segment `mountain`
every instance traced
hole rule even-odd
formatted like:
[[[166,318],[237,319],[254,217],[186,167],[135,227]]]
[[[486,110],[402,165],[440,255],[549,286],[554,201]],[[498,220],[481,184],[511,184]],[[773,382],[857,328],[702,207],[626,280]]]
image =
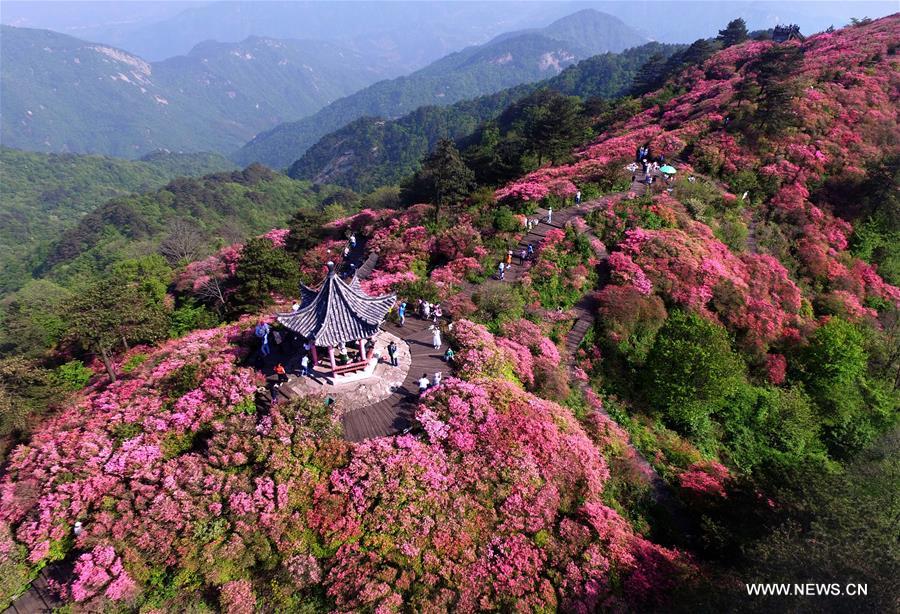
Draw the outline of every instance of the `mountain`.
[[[127,49],[132,53],[156,60],[185,53],[198,42],[204,40],[237,41],[255,35],[279,38],[312,38],[332,41],[378,60],[379,64],[389,68],[395,76],[416,70],[447,54],[475,44],[481,44],[504,32],[538,26],[573,12],[570,3],[542,2],[466,2],[430,1],[414,2],[396,1],[362,2],[212,2],[186,9],[159,19],[90,28],[81,23],[77,31],[61,30],[60,20],[46,17],[42,23],[54,24],[38,26],[74,34],[83,30],[108,43]]]
[[[700,0],[658,1],[490,1],[468,2],[449,1],[309,2],[188,2],[180,0],[113,3],[87,0],[72,0],[64,3],[38,0],[6,0],[0,19],[2,23],[22,27],[48,29],[117,47],[154,62],[185,53],[204,40],[235,42],[254,36],[329,40],[374,58],[392,76],[409,73],[449,53],[474,44],[481,44],[504,32],[536,27],[587,7],[611,14],[653,39],[674,44],[713,35],[721,25],[738,16],[744,18],[751,30],[771,28],[778,23],[798,23],[804,33],[849,23],[851,17],[880,17],[896,11],[895,1],[814,2],[808,1],[746,1],[712,2]]]
[[[648,57],[657,53],[667,57],[680,48],[679,46],[651,43],[617,54],[609,53],[592,57],[567,68],[555,77],[535,83],[521,85],[472,100],[461,101],[446,107],[429,106],[420,108],[400,118],[391,120],[374,117],[363,117],[323,137],[291,165],[288,174],[293,177],[346,186],[358,191],[370,190],[380,185],[396,183],[416,170],[421,159],[441,138],[460,139],[470,134],[482,123],[496,117],[511,104],[542,88],[582,97],[614,97],[622,94],[630,87],[634,76]]]
[[[460,100],[490,93],[518,84],[545,79],[558,73],[567,66],[592,55],[599,49],[616,52],[644,43],[648,40],[612,16],[594,11],[582,11],[576,15],[564,18],[543,29],[506,35],[480,46],[475,46],[450,55],[406,77],[377,83],[352,95],[336,101],[310,117],[281,125],[256,137],[232,156],[240,165],[256,161],[275,167],[285,167],[297,159],[321,137],[363,116],[398,117],[424,105],[448,105]],[[602,37],[611,30],[617,32],[611,41]],[[581,36],[585,33],[592,33],[586,39]]]
[[[3,60],[0,75],[3,96],[0,102],[0,134],[5,145],[25,149],[55,152],[98,153],[133,158],[157,149],[230,151],[260,131],[289,119],[308,115],[330,102],[384,76],[370,60],[329,43],[252,37],[240,43],[201,43],[185,55],[152,64],[116,48],[91,43],[53,32],[3,26],[1,41]]]
[[[900,294],[858,250],[860,222],[879,212],[895,234],[898,203],[895,175],[900,144],[897,73],[900,15],[783,44],[753,39],[717,50],[665,78],[662,86],[638,98],[596,105],[597,135],[573,132],[557,162],[502,183],[473,185],[452,154],[434,161],[435,203],[337,213],[306,208],[315,192],[261,167],[172,184],[157,192],[109,202],[59,249],[67,267],[129,255],[71,294],[44,279],[5,314],[0,351],[14,352],[30,336],[46,344],[43,361],[6,355],[0,365],[0,492],[0,606],[23,610],[43,596],[31,582],[44,568],[54,574],[60,606],[81,611],[246,612],[402,611],[679,612],[783,611],[783,594],[771,601],[742,590],[747,578],[777,578],[787,588],[825,577],[832,591],[825,612],[897,610],[896,485],[900,453],[897,321]],[[378,254],[343,293],[391,294],[410,303],[405,325],[391,313],[374,336],[376,375],[353,374],[351,386],[324,383],[325,361],[314,360],[315,376],[296,375],[299,345],[276,314],[301,297],[306,315],[327,326],[349,311],[324,296],[315,310],[297,278],[334,289],[325,264],[361,263],[367,252]],[[300,206],[289,227],[220,250],[173,270],[152,253],[167,227],[190,213],[215,236],[229,217],[265,215]],[[626,167],[642,144],[677,168],[675,177],[640,183]],[[572,106],[558,105],[527,134],[530,148],[561,144],[552,122],[568,123]],[[430,320],[411,313],[414,299],[440,303],[443,315]],[[401,351],[399,365],[387,366],[380,351],[389,341]],[[535,247],[532,256],[498,267],[522,244]],[[384,312],[359,297],[361,315],[381,320]],[[349,346],[340,371],[357,368]],[[350,232],[361,244],[344,253]],[[856,594],[839,594],[850,577]],[[526,212],[538,225],[521,227]]]
[[[174,154],[161,152],[153,153],[138,161],[131,161],[105,157],[69,154],[45,154],[0,147],[0,200],[3,204],[0,219],[0,295],[15,289],[30,277],[30,270],[43,256],[48,244],[59,237],[62,232],[77,225],[82,217],[113,197],[122,196],[130,193],[155,189],[177,177],[196,176],[232,169],[234,164],[216,154]]]
[[[586,54],[593,55],[627,49],[646,41],[643,36],[635,37],[636,29],[626,23],[612,13],[602,13],[593,9],[584,9],[558,19],[546,27],[506,33],[494,38],[491,42],[497,42],[527,33],[536,33],[551,39],[568,43],[577,43]]]
[[[212,174],[197,178],[177,178],[157,190],[114,198],[101,204],[60,235],[46,251],[46,256],[35,270],[36,277],[47,277],[66,284],[81,276],[98,274],[111,263],[157,251],[162,240],[189,228],[195,253],[201,253],[212,247],[241,240],[285,223],[300,208],[314,206],[335,191],[332,187],[312,187],[308,182],[295,181],[257,164],[242,170]]]

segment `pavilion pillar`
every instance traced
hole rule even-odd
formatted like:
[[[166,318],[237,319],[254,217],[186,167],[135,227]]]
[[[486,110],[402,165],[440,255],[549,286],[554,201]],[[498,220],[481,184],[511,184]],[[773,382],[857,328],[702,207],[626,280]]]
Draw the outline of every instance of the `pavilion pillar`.
[[[333,346],[329,346],[329,356],[332,373],[336,370],[336,364],[334,352],[334,348]]]
[[[367,359],[364,340],[361,337],[358,341],[359,344],[361,360],[367,360]]]
[[[318,364],[318,360],[316,344],[315,346],[314,342],[311,346],[312,362],[314,367]]]

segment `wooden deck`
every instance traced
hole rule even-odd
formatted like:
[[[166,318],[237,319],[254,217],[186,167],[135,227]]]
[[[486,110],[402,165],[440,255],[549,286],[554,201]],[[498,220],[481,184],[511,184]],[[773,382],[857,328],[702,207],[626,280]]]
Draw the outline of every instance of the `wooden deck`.
[[[5,610],[3,614],[28,614],[49,613],[65,605],[49,587],[48,580],[52,577],[61,582],[63,578],[62,568],[44,568],[32,583],[28,590],[21,595]]]
[[[434,350],[432,342],[432,333],[428,328],[432,323],[419,319],[415,314],[406,318],[405,326],[401,327],[395,324],[385,324],[383,328],[406,341],[409,346],[412,361],[412,365],[402,386],[391,396],[373,405],[351,411],[345,414],[342,419],[346,440],[355,441],[401,433],[415,426],[414,414],[418,398],[418,381],[425,372],[430,381],[436,372],[441,372],[444,378],[449,376],[451,370],[443,360],[443,354],[448,346],[444,338],[442,349]]]

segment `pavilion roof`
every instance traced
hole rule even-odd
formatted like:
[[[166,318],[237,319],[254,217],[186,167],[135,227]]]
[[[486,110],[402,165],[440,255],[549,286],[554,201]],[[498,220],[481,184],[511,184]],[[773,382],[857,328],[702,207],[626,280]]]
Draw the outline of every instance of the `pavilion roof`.
[[[315,339],[315,344],[325,346],[338,344],[372,336],[379,330],[379,326],[397,299],[395,294],[372,297],[363,292],[356,277],[348,284],[335,274],[331,266],[328,276],[321,286],[316,290],[300,284],[301,300],[300,308],[295,311],[277,314],[277,320],[291,330],[309,339]]]

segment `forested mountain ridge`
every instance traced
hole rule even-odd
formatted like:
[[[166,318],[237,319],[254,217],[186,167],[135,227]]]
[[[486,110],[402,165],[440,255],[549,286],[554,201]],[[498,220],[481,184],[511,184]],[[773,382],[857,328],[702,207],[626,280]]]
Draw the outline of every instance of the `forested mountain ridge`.
[[[3,26],[0,41],[4,60],[0,72],[3,95],[0,105],[0,133],[6,146],[49,152],[97,153],[135,159],[156,149],[229,152],[258,132],[281,122],[310,114],[330,102],[384,76],[373,61],[332,43],[251,37],[240,43],[200,43],[188,54],[153,63],[111,47],[52,32]]]
[[[176,177],[195,176],[232,169],[234,164],[217,154],[178,154],[156,152],[134,161],[106,157],[72,154],[47,154],[21,151],[0,146],[0,200],[3,204],[0,221],[0,297],[19,286],[30,278],[31,269],[39,265],[50,242],[58,238],[60,233],[78,224],[82,217],[113,197],[156,189]]]
[[[334,190],[328,186],[314,189],[308,182],[295,181],[259,165],[253,165],[243,170],[212,174],[197,178],[177,178],[156,191],[114,198],[97,207],[54,241],[35,273],[70,284],[80,276],[95,276],[111,263],[157,251],[162,241],[173,235],[181,242],[190,243],[191,248],[180,257],[190,259],[220,245],[234,242],[285,223],[296,210],[317,205]]]
[[[646,42],[646,38],[611,16],[591,10],[558,20],[546,28],[502,36],[484,45],[476,46],[451,54],[408,76],[377,83],[352,95],[336,101],[310,117],[284,124],[258,135],[232,156],[240,165],[256,161],[277,168],[286,168],[323,136],[363,116],[398,117],[424,105],[448,105],[460,100],[494,92],[515,85],[543,79],[556,74],[566,67],[601,50],[617,52]],[[612,39],[607,38],[610,32],[616,33]]]
[[[666,58],[685,46],[648,43],[617,54],[608,53],[591,57],[565,69],[557,76],[534,83],[520,85],[472,100],[461,101],[449,106],[424,106],[398,119],[386,119],[382,117],[363,117],[322,138],[290,166],[288,173],[291,177],[346,186],[359,191],[369,190],[382,185],[398,182],[415,171],[421,158],[442,138],[457,140],[470,135],[483,123],[496,117],[511,104],[540,89],[547,88],[570,96],[611,98],[627,92],[642,65],[653,55]]]

